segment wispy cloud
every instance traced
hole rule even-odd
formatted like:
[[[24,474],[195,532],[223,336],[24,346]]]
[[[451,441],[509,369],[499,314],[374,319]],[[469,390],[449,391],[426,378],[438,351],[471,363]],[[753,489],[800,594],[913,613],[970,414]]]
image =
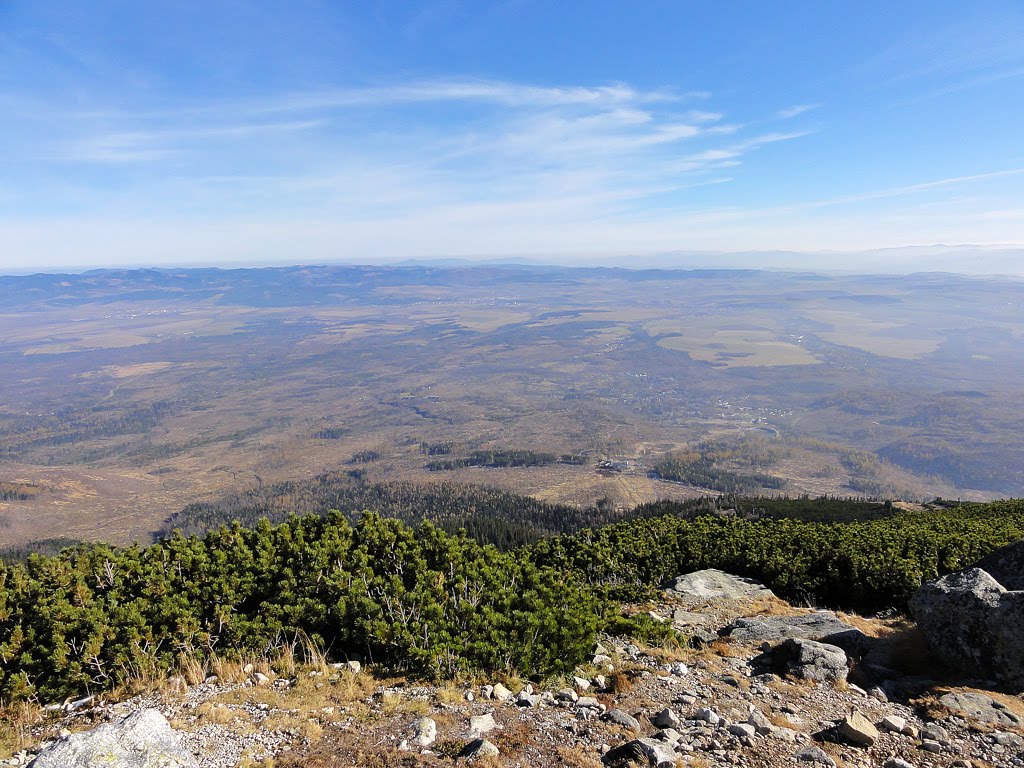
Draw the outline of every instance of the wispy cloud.
[[[762,130],[780,114],[746,115],[738,122],[711,100],[696,109],[693,94],[638,89],[625,84],[555,87],[493,81],[435,80],[289,94],[256,102],[207,100],[160,111],[69,113],[66,119],[42,121],[52,133],[34,139],[51,142],[47,170],[61,185],[39,183],[54,225],[44,232],[10,219],[0,233],[0,248],[75,253],[79,249],[120,248],[128,259],[133,249],[217,259],[268,258],[277,253],[302,253],[302,258],[369,257],[662,250],[691,247],[794,247],[844,231],[850,237],[887,236],[909,225],[894,212],[878,214],[878,229],[866,235],[863,220],[851,225],[848,212],[871,201],[901,197],[918,201],[940,189],[989,184],[1024,173],[1021,168],[940,178],[846,195],[770,205],[748,191],[771,181],[750,182],[750,158],[809,135],[810,130]],[[918,210],[915,225],[927,220],[968,230],[967,220]],[[1011,213],[988,217],[995,238],[1019,223]],[[796,116],[817,107],[808,103],[782,110]],[[0,215],[23,200],[0,198]],[[1012,209],[1010,205],[980,207],[978,212]]]
[[[69,142],[63,155],[64,159],[103,163],[146,163],[165,159],[211,141],[238,141],[271,134],[304,131],[320,125],[320,120],[297,121],[253,124],[213,125],[196,128],[162,129],[122,131],[93,135],[75,139]]]
[[[776,113],[777,118],[785,120],[793,118],[810,111],[815,110],[821,107],[822,103],[810,103],[808,104],[796,104],[780,110]]]
[[[357,88],[325,89],[297,94],[285,94],[273,99],[254,102],[248,105],[252,110],[269,112],[317,110],[358,107],[380,107],[437,102],[475,102],[496,104],[511,107],[602,106],[687,101],[708,97],[706,92],[674,93],[668,90],[639,90],[621,83],[592,87],[577,86],[563,87],[549,87],[498,81],[463,79],[425,80],[401,84],[380,85]]]

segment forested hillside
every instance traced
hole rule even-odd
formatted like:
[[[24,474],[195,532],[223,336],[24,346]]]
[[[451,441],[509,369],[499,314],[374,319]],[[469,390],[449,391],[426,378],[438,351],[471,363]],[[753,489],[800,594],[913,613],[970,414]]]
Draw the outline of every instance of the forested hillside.
[[[414,525],[428,520],[450,534],[464,529],[471,537],[505,551],[549,537],[635,518],[670,514],[683,517],[730,511],[746,517],[775,516],[818,520],[857,519],[892,514],[891,505],[859,499],[825,497],[799,498],[723,495],[678,502],[665,501],[642,504],[629,509],[618,509],[602,502],[587,508],[544,502],[531,497],[485,486],[457,483],[367,482],[356,472],[327,472],[306,480],[280,482],[233,494],[211,502],[193,503],[168,518],[159,534],[165,538],[177,530],[185,536],[200,535],[237,520],[244,526],[253,526],[263,517],[276,524],[292,515],[317,514],[339,511],[352,523],[367,510]]]
[[[865,511],[875,519],[853,520],[835,499],[777,501],[776,513],[788,506],[806,519],[773,516],[769,500],[756,501],[761,516],[750,520],[740,514],[694,514],[698,505],[648,507],[642,514],[666,513],[547,539],[506,554],[460,533],[450,536],[428,521],[415,528],[369,513],[352,526],[340,512],[291,519],[274,527],[265,519],[250,529],[235,523],[198,538],[175,535],[149,547],[116,548],[101,544],[79,545],[52,557],[31,555],[25,563],[0,566],[0,692],[6,698],[56,698],[78,691],[113,687],[142,675],[162,673],[186,659],[258,653],[300,635],[339,659],[357,653],[377,663],[420,676],[447,676],[459,670],[497,669],[543,676],[567,672],[584,659],[599,629],[624,628],[614,600],[640,598],[669,577],[704,567],[716,567],[763,580],[780,594],[834,607],[860,609],[902,608],[909,593],[924,580],[968,565],[1001,545],[1024,537],[1024,502],[1012,501],[906,513],[879,505]]]
[[[423,484],[407,482],[372,483],[363,481],[357,473],[329,472],[307,480],[282,482],[227,496],[214,502],[191,504],[168,519],[161,532],[165,536],[177,529],[185,535],[201,534],[235,520],[246,526],[254,525],[264,516],[274,523],[283,521],[293,514],[312,513],[322,515],[336,509],[352,522],[367,510],[414,525],[428,520],[450,533],[465,529],[471,537],[504,550],[527,544],[551,535],[576,531],[584,527],[607,524],[631,516],[632,512],[615,510],[603,505],[583,510],[569,505],[547,503],[522,495],[484,486],[446,482]]]

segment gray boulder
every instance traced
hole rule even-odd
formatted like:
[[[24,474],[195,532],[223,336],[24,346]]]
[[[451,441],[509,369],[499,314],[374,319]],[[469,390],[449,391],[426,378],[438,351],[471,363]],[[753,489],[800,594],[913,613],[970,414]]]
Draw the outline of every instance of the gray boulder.
[[[849,671],[846,653],[840,647],[801,638],[788,638],[779,645],[769,650],[752,660],[752,665],[759,668],[764,668],[777,673],[818,682],[837,683],[846,680]]]
[[[459,756],[475,760],[484,757],[497,757],[500,753],[498,747],[488,740],[484,738],[479,738],[469,743],[461,752]]]
[[[625,727],[637,732],[641,732],[641,725],[637,719],[620,709],[611,709],[604,715],[604,719],[615,724]]]
[[[837,764],[834,759],[820,748],[812,745],[799,750],[794,756],[797,761],[802,762],[811,763],[817,765],[826,766],[826,768],[836,768]]]
[[[666,587],[669,594],[686,598],[704,600],[717,600],[721,599],[746,600],[757,598],[775,598],[774,593],[763,585],[751,579],[735,576],[716,569],[706,569],[677,577]]]
[[[44,749],[31,764],[32,768],[141,768],[200,768],[196,758],[181,746],[178,736],[161,713],[153,708],[136,711],[120,722],[103,724],[91,730],[69,736]]]
[[[624,768],[637,765],[646,766],[650,768],[676,768],[678,756],[672,747],[666,742],[645,738],[628,742],[607,752],[601,760],[604,764],[613,768]]]
[[[955,712],[962,713],[975,721],[1002,726],[1017,727],[1021,725],[1021,719],[1004,705],[988,696],[973,692],[963,691],[961,692],[952,692],[942,695],[939,700],[941,704]]]
[[[859,630],[841,620],[831,611],[818,611],[814,613],[790,616],[760,616],[740,618],[723,630],[722,634],[735,641],[753,643],[778,642],[788,638],[801,638],[837,646],[852,654],[859,653],[867,644],[867,637]]]
[[[910,599],[910,609],[923,635],[936,654],[953,668],[967,675],[997,681],[1017,691],[1024,691],[1024,591],[1008,591],[987,572],[977,567],[945,576],[922,586]]]

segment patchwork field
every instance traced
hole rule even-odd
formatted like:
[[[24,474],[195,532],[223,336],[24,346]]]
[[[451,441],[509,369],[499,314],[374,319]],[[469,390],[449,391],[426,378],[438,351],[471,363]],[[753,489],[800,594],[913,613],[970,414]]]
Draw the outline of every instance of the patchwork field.
[[[0,500],[0,546],[47,537],[145,539],[184,504],[283,479],[308,477],[325,470],[358,471],[369,479],[479,482],[585,507],[598,503],[626,506],[661,498],[683,498],[719,491],[651,476],[659,462],[679,451],[704,451],[712,477],[777,476],[785,493],[986,497],[1024,493],[1024,449],[1021,445],[1024,293],[1020,282],[933,276],[906,278],[833,277],[745,272],[643,272],[506,267],[450,268],[325,267],[234,271],[202,270],[95,272],[83,275],[0,277],[0,482],[34,482],[45,490],[29,499]],[[429,445],[456,459],[483,448],[578,456],[578,462],[495,468],[468,466],[440,472],[427,470]]]

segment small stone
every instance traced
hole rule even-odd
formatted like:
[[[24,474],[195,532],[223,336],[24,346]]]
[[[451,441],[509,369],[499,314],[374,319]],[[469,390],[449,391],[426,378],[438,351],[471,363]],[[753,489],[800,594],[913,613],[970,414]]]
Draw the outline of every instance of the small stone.
[[[678,757],[672,747],[666,743],[653,739],[644,738],[634,740],[608,751],[602,758],[603,763],[614,768],[621,766],[632,766],[639,763],[650,768],[673,768],[677,765]]]
[[[735,723],[728,726],[728,732],[738,737],[753,738],[756,733],[756,728],[748,723]]]
[[[942,749],[942,744],[935,740],[925,738],[921,744],[921,749],[935,754],[941,753]]]
[[[574,676],[572,680],[574,687],[579,691],[587,691],[590,687],[590,681],[580,677]]]
[[[555,694],[555,698],[561,701],[565,701],[573,703],[578,701],[579,697],[575,690],[566,688],[559,691]]]
[[[828,768],[836,768],[837,765],[834,759],[818,747],[812,746],[807,746],[797,752],[794,757],[799,761],[812,763],[824,766]]]
[[[472,759],[484,757],[494,757],[500,754],[499,748],[486,739],[481,738],[470,743],[463,751],[462,756]]]
[[[606,677],[600,674],[593,677],[593,683],[596,688],[602,689],[606,687]]]
[[[894,715],[887,715],[881,719],[880,725],[884,730],[896,733],[903,733],[904,730],[907,724],[905,718]]]
[[[873,698],[883,703],[887,703],[889,699],[884,689],[879,686],[875,686],[868,690],[868,695]]]
[[[475,699],[475,695],[472,690],[466,692],[464,697],[467,702],[473,702]]]
[[[522,707],[535,707],[539,705],[541,701],[541,696],[529,693],[525,688],[516,698],[515,701],[516,705]]]
[[[414,723],[412,743],[419,747],[428,747],[436,741],[437,733],[437,728],[436,723],[432,718],[426,717],[422,717]]]
[[[469,719],[471,736],[482,737],[498,727],[494,717],[490,714],[483,714],[485,715],[474,716]]]
[[[681,733],[673,728],[663,728],[656,733],[654,737],[672,744],[676,744],[684,737]]]
[[[709,708],[704,707],[697,710],[694,716],[697,720],[708,723],[709,725],[716,726],[718,725],[721,719],[718,714]]]
[[[944,745],[951,743],[951,738],[948,732],[941,726],[934,723],[930,723],[925,726],[922,731],[922,739],[934,741]]]
[[[899,757],[894,757],[889,759],[883,764],[883,768],[914,768],[913,764]]]
[[[652,719],[653,724],[660,728],[680,728],[681,722],[672,709],[666,708],[657,713]]]
[[[753,726],[759,734],[764,735],[771,732],[773,725],[761,711],[755,709],[750,712],[746,722]]]
[[[252,676],[252,680],[255,685],[260,686],[267,686],[270,682],[270,678],[266,675],[260,672],[255,672]]]
[[[989,736],[993,743],[1005,747],[1015,748],[1015,749],[1024,747],[1024,738],[1016,734],[1007,732],[995,732]]]
[[[854,746],[866,748],[872,746],[879,736],[878,732],[874,725],[858,712],[854,711],[838,724],[837,733],[842,740]]]
[[[495,700],[504,702],[509,700],[513,696],[512,692],[501,683],[497,683],[492,690],[492,695]]]
[[[637,732],[641,731],[640,723],[637,719],[620,709],[611,709],[605,714],[604,718],[610,722],[626,727]]]

